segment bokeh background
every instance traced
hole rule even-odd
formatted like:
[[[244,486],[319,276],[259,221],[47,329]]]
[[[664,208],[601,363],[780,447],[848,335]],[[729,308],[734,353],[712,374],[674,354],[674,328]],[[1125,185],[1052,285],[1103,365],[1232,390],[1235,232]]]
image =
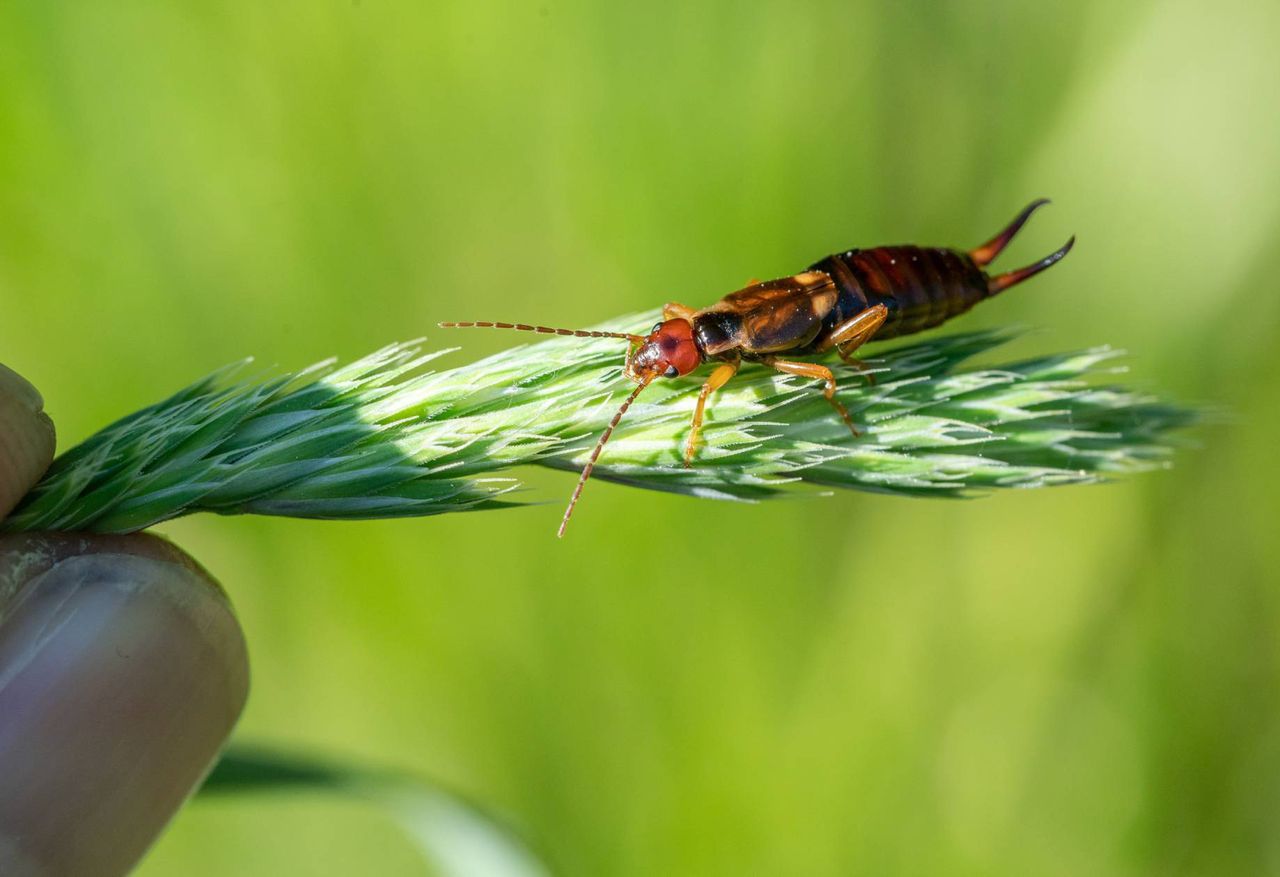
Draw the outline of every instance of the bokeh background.
[[[1039,328],[1007,352],[1018,356],[1109,343],[1131,349],[1131,383],[1221,411],[1172,470],[1100,487],[1041,490],[955,503],[852,494],[751,508],[595,484],[567,541],[552,538],[570,475],[526,473],[544,507],[413,521],[340,524],[203,517],[163,527],[225,582],[251,642],[255,684],[239,738],[438,778],[511,815],[561,875],[942,874],[1280,874],[1280,249],[1280,5],[1265,0],[805,3],[351,2],[21,3],[0,6],[0,356],[42,388],[65,448],[105,423],[246,354],[290,368],[416,336],[465,345],[457,364],[516,341],[502,335],[441,338],[434,321],[481,317],[585,325],[670,299],[704,304],[751,278],[788,274],[836,248],[894,242],[976,245],[1034,196],[1053,196],[1006,257],[1019,265],[1080,234],[1064,266],[965,318],[967,327],[1021,323]],[[139,871],[145,876],[423,874],[417,855],[384,814],[358,802],[308,795],[200,800],[183,811]]]

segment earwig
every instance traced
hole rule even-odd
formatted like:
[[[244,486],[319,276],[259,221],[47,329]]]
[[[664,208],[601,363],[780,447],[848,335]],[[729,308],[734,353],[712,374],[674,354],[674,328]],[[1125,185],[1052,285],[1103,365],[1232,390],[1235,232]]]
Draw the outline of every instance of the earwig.
[[[996,259],[1037,209],[1050,202],[1040,198],[1027,206],[995,237],[971,251],[901,245],[849,250],[821,259],[799,275],[752,283],[701,311],[673,302],[664,306],[663,319],[646,335],[495,322],[440,322],[444,328],[497,328],[566,336],[623,339],[630,344],[623,375],[637,384],[601,435],[581,473],[557,534],[562,536],[602,450],[631,404],[654,379],[686,376],[705,363],[719,362],[700,390],[683,456],[686,467],[692,466],[708,397],[732,378],[744,361],[760,363],[778,371],[824,381],[824,396],[857,438],[859,433],[850,414],[837,397],[835,375],[827,366],[778,356],[821,356],[834,350],[846,364],[862,367],[852,354],[868,341],[889,339],[932,328],[1051,267],[1071,251],[1075,238],[1044,258],[1022,268],[992,276],[984,269]]]

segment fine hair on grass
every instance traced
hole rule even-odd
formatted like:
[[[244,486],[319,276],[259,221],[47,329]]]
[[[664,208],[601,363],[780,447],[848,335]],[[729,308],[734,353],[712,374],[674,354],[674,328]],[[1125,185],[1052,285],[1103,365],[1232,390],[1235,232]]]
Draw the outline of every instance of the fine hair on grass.
[[[338,519],[415,516],[512,506],[525,500],[509,470],[530,464],[577,471],[632,385],[620,375],[625,350],[612,338],[556,338],[510,349],[468,365],[436,371],[431,363],[449,350],[424,351],[422,343],[394,344],[350,364],[323,363],[293,374],[254,374],[247,363],[222,370],[99,431],[61,456],[0,530],[79,530],[123,534],[197,511]],[[756,502],[807,486],[857,489],[915,496],[969,496],[1000,488],[1027,488],[1095,481],[1167,465],[1172,452],[1171,432],[1194,419],[1191,411],[1114,383],[1120,352],[1106,346],[991,365],[973,364],[1017,334],[996,330],[940,335],[873,352],[866,360],[877,379],[835,364],[842,400],[863,432],[857,439],[833,412],[813,381],[750,367],[712,399],[694,466],[683,466],[682,450],[702,376],[656,383],[633,407],[597,464],[595,478],[698,497]],[[655,321],[650,313],[603,327],[601,331],[632,331]]]

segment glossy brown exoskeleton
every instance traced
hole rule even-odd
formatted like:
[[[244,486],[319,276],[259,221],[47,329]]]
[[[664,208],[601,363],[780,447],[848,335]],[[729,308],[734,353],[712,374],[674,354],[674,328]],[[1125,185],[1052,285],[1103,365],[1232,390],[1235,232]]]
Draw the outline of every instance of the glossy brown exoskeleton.
[[[685,466],[692,466],[707,398],[734,376],[744,361],[757,362],[782,372],[824,381],[824,395],[855,435],[859,434],[848,411],[837,397],[834,372],[820,363],[796,361],[793,356],[818,356],[835,350],[846,363],[861,367],[851,354],[868,341],[888,339],[934,327],[1055,264],[1072,248],[1074,237],[1054,253],[1021,269],[993,276],[983,270],[1000,253],[1037,208],[1049,202],[1045,198],[1030,203],[999,235],[972,251],[902,245],[847,251],[826,257],[799,274],[762,283],[757,281],[700,311],[674,302],[664,306],[663,319],[646,336],[493,322],[448,322],[440,326],[498,328],[583,337],[618,337],[631,342],[624,372],[637,385],[601,436],[581,475],[558,531],[562,536],[571,514],[606,442],[635,398],[655,378],[684,376],[710,360],[718,363],[700,390],[684,452]]]

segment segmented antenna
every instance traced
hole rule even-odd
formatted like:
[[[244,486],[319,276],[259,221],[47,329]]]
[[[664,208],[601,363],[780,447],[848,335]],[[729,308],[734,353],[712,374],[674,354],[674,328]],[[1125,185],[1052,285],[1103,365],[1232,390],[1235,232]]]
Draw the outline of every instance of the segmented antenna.
[[[557,534],[559,538],[563,537],[568,523],[585,485],[590,476],[605,445],[627,410],[642,390],[653,380],[653,376],[645,376],[623,403],[598,441],[578,481],[568,506],[561,521]]]
[[[442,328],[485,328],[506,329],[564,336],[602,338],[617,338],[624,339],[637,343],[641,343],[645,340],[643,336],[627,333],[612,332],[591,330],[579,330],[513,323],[481,321],[466,321],[462,322],[441,322],[437,325]]]

